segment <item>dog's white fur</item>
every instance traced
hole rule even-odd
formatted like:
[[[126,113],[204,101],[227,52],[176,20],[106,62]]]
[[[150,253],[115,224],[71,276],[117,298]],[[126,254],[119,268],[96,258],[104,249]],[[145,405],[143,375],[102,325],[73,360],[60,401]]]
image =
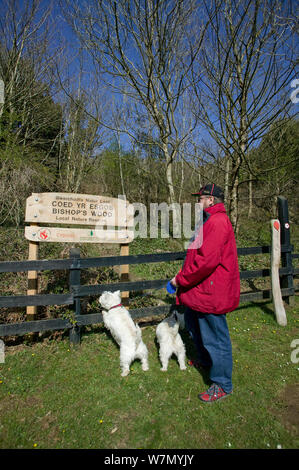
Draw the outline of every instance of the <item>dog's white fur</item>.
[[[179,333],[179,328],[184,326],[183,320],[183,316],[177,312],[174,312],[171,316],[167,317],[157,326],[156,331],[156,336],[160,347],[159,350],[159,355],[162,366],[161,369],[162,371],[166,371],[168,367],[168,363],[171,356],[175,354],[177,357],[181,371],[186,369],[185,360],[186,356],[185,347],[181,337]]]
[[[100,296],[99,301],[104,310],[103,311],[103,318],[105,327],[109,330],[115,340],[120,347],[120,357],[121,375],[126,377],[129,373],[131,363],[136,359],[140,359],[142,364],[142,368],[145,372],[149,369],[148,362],[148,351],[146,346],[143,342],[140,327],[134,323],[127,309],[123,306],[111,308],[121,303],[120,291],[112,292],[106,291]]]

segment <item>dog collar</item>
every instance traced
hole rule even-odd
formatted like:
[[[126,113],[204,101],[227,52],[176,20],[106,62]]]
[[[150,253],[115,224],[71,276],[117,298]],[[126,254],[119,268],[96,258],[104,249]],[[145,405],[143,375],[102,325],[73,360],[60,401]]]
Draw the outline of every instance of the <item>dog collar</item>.
[[[122,304],[121,303],[116,305],[112,307],[109,308],[112,309],[118,307],[122,307]]]

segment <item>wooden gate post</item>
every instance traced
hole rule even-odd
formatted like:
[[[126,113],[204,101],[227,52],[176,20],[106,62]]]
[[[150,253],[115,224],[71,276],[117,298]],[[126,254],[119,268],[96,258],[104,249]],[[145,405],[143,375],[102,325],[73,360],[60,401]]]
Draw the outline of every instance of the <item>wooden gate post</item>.
[[[28,271],[28,284],[27,295],[36,295],[38,292],[38,280],[37,271]],[[29,241],[29,251],[28,260],[37,260],[38,258],[39,242]],[[27,306],[26,309],[26,320],[31,321],[35,319],[37,311],[37,306]],[[31,226],[37,226],[37,224],[31,224]]]
[[[120,278],[121,282],[128,282],[129,278],[129,265],[120,265]],[[121,300],[123,305],[127,307],[129,306],[129,292],[122,292],[121,295]],[[120,249],[120,255],[123,256],[128,256],[129,254],[129,244],[121,244]]]
[[[288,206],[288,202],[286,198],[282,196],[278,196],[278,216],[280,223],[281,231],[281,245],[285,245],[286,251],[282,251],[281,256],[281,261],[282,267],[286,267],[293,271],[292,258],[292,247],[290,241],[290,228]],[[294,289],[293,276],[292,272],[289,274],[281,276],[280,282],[281,288],[285,288]],[[294,301],[294,297],[289,295],[282,298],[290,305],[293,305]]]
[[[72,248],[70,251],[70,257],[72,260],[72,265],[70,269],[70,273],[69,277],[70,287],[74,294],[74,302],[73,306],[74,314],[74,319],[75,323],[71,329],[70,327],[69,337],[70,343],[75,345],[80,343],[80,327],[76,323],[77,316],[79,316],[81,312],[81,306],[80,297],[75,294],[71,286],[79,286],[81,281],[80,280],[81,275],[80,264],[80,250],[77,248]]]
[[[123,282],[128,282],[129,278],[129,266],[130,265],[126,264],[124,265],[120,265],[120,281]],[[127,243],[124,243],[120,244],[120,256],[129,256],[129,244]],[[121,301],[124,306],[129,307],[129,292],[125,291],[121,293]],[[126,224],[125,229],[127,232],[128,226],[128,212],[126,212]],[[126,196],[124,195],[118,195],[118,199],[126,201]]]
[[[271,220],[272,236],[271,263],[271,277],[272,295],[274,307],[277,323],[282,326],[287,326],[287,321],[285,309],[283,303],[280,286],[279,273],[280,261],[281,257],[280,238],[280,224],[278,220],[274,219],[275,220]]]

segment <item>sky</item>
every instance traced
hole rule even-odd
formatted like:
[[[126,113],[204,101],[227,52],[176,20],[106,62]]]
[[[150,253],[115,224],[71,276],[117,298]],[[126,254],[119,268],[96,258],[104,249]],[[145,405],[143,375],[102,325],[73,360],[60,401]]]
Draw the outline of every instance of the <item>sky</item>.
[[[67,92],[77,92],[80,80],[82,88],[89,89],[93,89],[90,101],[96,97],[100,103],[106,106],[105,111],[106,117],[114,104],[118,104],[121,112],[123,108],[123,97],[116,94],[112,94],[110,89],[108,92],[102,84],[102,88],[95,88],[93,69],[93,64],[89,55],[85,53],[81,63],[78,52],[80,45],[76,36],[64,18],[61,9],[59,0],[41,0],[40,11],[37,16],[37,20],[41,18],[44,11],[52,5],[51,19],[52,25],[49,38],[49,53],[54,56],[57,60],[60,77],[64,84]],[[4,21],[7,5],[16,5],[15,11],[26,7],[27,1],[23,0],[0,0],[0,9],[3,13],[1,21]],[[210,141],[209,136],[202,126],[199,126],[195,136],[195,141]],[[297,76],[293,76],[287,90],[285,90],[285,96],[291,99],[292,92],[296,91],[291,86],[292,81],[299,77],[299,72]],[[121,142],[125,149],[129,149],[131,145],[130,139],[124,134],[121,134]],[[64,94],[61,92],[52,97],[58,101],[64,100]],[[298,103],[293,103],[290,112],[294,113],[298,112]],[[82,73],[79,72],[80,68],[80,63],[83,64]],[[62,3],[66,8],[66,2]],[[29,4],[33,0],[28,0]],[[92,109],[89,110],[92,114]]]

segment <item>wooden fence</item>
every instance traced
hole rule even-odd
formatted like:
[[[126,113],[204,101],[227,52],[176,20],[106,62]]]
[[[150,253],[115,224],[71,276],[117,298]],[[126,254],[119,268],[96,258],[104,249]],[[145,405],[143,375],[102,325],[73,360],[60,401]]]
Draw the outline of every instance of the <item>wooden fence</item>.
[[[0,324],[0,337],[18,335],[37,332],[69,329],[71,343],[80,343],[80,328],[83,326],[102,323],[103,319],[101,313],[81,314],[81,301],[83,297],[98,295],[107,290],[114,291],[118,290],[130,292],[157,289],[164,289],[169,279],[149,280],[92,285],[81,285],[81,271],[88,268],[151,263],[176,261],[185,259],[186,252],[159,253],[143,255],[116,256],[93,258],[81,258],[79,249],[71,249],[69,259],[4,262],[0,262],[0,272],[17,272],[55,270],[69,270],[69,292],[64,294],[27,295],[13,296],[0,296],[0,308],[11,307],[62,305],[70,306],[74,313],[73,320],[60,318]],[[294,269],[292,259],[299,258],[299,254],[293,254],[293,247],[290,243],[290,235],[287,200],[282,197],[278,197],[279,216],[281,227],[281,252],[282,266],[279,271],[282,297],[287,301],[295,294],[294,277],[299,274],[299,269]],[[156,306],[130,309],[130,314],[134,319],[169,313],[174,306],[170,305]],[[240,303],[271,298],[271,289],[247,292],[241,294]],[[271,246],[250,247],[238,248],[238,256],[265,254],[271,254]],[[240,280],[270,277],[270,269],[266,269],[240,271]]]

